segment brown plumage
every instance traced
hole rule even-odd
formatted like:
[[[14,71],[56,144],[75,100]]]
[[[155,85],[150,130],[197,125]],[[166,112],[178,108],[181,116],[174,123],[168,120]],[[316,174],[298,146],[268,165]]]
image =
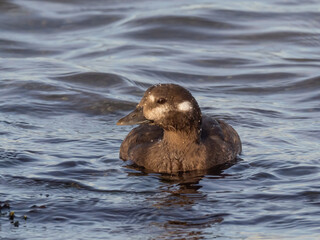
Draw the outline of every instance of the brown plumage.
[[[178,85],[172,84],[160,84],[151,87],[146,91],[142,99],[133,112],[118,121],[118,125],[142,124],[130,132],[121,145],[120,152],[120,158],[124,160],[131,160],[137,165],[145,168],[150,171],[165,173],[173,173],[197,170],[205,170],[219,166],[234,160],[241,151],[241,142],[239,136],[235,130],[224,121],[202,116],[201,111],[196,101],[189,91]]]

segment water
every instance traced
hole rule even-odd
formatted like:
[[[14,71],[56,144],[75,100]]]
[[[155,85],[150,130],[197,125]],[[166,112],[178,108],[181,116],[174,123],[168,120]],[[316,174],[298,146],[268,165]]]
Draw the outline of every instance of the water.
[[[263,1],[157,1],[49,0],[0,0],[0,205],[10,204],[10,208],[2,207],[0,219],[0,239],[58,239],[100,239],[319,239],[320,233],[320,143],[320,56],[320,3],[316,1],[281,0]],[[145,173],[126,167],[118,157],[119,145],[131,128],[115,126],[116,121],[130,111],[140,99],[145,89],[154,83],[175,82],[189,89],[198,101],[203,113],[224,119],[238,131],[243,141],[243,160],[225,170],[200,176],[193,174],[174,177]],[[20,226],[15,226],[9,219],[9,211],[14,211]]]

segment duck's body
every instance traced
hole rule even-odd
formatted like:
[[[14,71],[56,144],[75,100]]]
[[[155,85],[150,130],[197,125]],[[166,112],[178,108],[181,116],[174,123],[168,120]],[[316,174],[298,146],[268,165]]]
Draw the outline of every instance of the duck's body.
[[[118,125],[142,123],[139,127],[135,128],[130,132],[121,145],[120,152],[120,158],[124,160],[131,160],[136,164],[154,172],[169,173],[174,173],[183,171],[204,170],[227,163],[235,159],[241,152],[241,142],[238,134],[232,127],[223,121],[214,119],[207,117],[202,117],[200,109],[196,101],[188,91],[180,86],[172,84],[154,85],[148,89],[134,112],[119,120]]]

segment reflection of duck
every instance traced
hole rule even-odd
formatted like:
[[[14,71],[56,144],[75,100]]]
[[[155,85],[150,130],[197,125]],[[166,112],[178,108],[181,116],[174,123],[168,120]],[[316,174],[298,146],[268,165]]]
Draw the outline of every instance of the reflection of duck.
[[[141,124],[139,127],[135,128],[130,132],[121,145],[120,152],[120,158],[124,160],[131,160],[136,164],[154,172],[170,173],[209,169],[229,162],[235,159],[241,151],[241,141],[236,131],[229,125],[221,120],[216,120],[208,117],[202,116],[201,111],[196,101],[189,91],[179,85],[171,84],[159,84],[151,87],[146,91],[142,99],[133,112],[118,121],[116,125],[124,125]]]

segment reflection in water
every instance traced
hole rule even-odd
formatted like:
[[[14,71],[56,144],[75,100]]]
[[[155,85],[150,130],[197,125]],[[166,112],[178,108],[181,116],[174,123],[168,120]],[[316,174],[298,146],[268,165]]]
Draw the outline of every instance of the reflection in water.
[[[212,225],[223,222],[223,215],[219,214],[208,214],[202,213],[194,215],[192,212],[200,202],[207,201],[205,192],[198,191],[203,187],[199,182],[203,176],[192,176],[192,179],[188,178],[191,176],[184,176],[182,182],[178,184],[177,178],[174,178],[175,185],[169,182],[167,176],[164,180],[166,184],[161,187],[160,191],[167,194],[160,198],[156,198],[148,199],[154,202],[153,206],[160,209],[165,209],[172,212],[172,215],[163,222],[151,223],[164,230],[164,232],[158,238],[189,238],[198,239],[202,237],[207,229],[212,227]]]
[[[127,165],[128,168],[138,170],[137,172],[130,172],[128,176],[146,176],[150,174],[157,177],[157,178],[162,184],[159,185],[158,193],[150,197],[146,198],[146,203],[151,204],[151,208],[157,208],[163,217],[163,221],[159,222],[149,222],[150,227],[157,227],[160,232],[157,239],[167,238],[169,239],[173,238],[182,239],[188,238],[197,239],[202,239],[208,228],[212,228],[214,224],[222,223],[226,214],[216,213],[206,213],[204,212],[196,215],[192,212],[196,209],[200,202],[207,202],[206,193],[201,191],[202,186],[201,181],[204,177],[212,179],[222,179],[228,176],[227,174],[223,174],[223,170],[231,166],[229,165],[221,166],[220,169],[215,169],[174,174],[154,174],[143,169],[135,165]],[[215,236],[214,233],[210,233],[211,237]],[[164,212],[168,212],[169,214],[163,215]],[[214,204],[210,207],[214,208]]]

